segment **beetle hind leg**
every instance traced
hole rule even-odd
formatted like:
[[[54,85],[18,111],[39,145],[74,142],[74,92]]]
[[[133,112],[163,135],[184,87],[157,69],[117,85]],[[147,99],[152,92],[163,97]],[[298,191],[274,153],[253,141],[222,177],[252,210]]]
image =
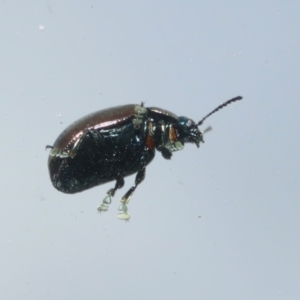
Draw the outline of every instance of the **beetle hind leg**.
[[[130,218],[130,214],[129,216],[128,211],[127,204],[129,203],[130,199],[138,185],[143,181],[145,177],[146,169],[144,166],[142,169],[137,172],[135,180],[135,183],[126,193],[120,200],[121,204],[118,209],[119,211],[118,218],[121,220],[123,220],[128,221]]]
[[[103,199],[102,204],[97,208],[99,213],[100,212],[107,211],[112,201],[112,197],[113,197],[117,189],[122,188],[124,185],[124,178],[122,177],[118,177],[116,180],[116,182],[115,187],[111,189],[107,192],[107,196]]]

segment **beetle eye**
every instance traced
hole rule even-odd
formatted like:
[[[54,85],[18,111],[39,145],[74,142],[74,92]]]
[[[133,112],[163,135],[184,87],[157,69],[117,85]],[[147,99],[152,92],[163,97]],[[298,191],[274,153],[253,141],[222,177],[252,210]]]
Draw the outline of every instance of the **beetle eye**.
[[[178,124],[180,129],[184,132],[186,131],[186,134],[193,128],[195,127],[195,123],[193,122],[194,121],[185,117],[178,117]]]
[[[186,123],[187,127],[189,127],[189,128],[193,126],[193,121],[190,119],[188,119]]]

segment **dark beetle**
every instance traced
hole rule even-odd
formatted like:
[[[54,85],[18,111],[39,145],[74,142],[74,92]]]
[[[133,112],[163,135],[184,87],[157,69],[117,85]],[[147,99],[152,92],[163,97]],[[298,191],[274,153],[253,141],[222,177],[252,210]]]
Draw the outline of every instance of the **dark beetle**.
[[[119,218],[127,221],[130,217],[127,211],[127,204],[136,188],[144,179],[146,167],[152,160],[155,154],[155,149],[159,151],[165,159],[170,159],[174,151],[181,150],[185,143],[194,143],[198,148],[203,139],[203,134],[198,128],[203,122],[209,116],[230,103],[242,99],[240,96],[229,100],[218,107],[197,123],[187,117],[178,117],[174,114],[166,110],[154,107],[146,108],[143,104],[139,105],[131,104],[102,110],[83,117],[65,129],[52,146],[45,146],[51,149],[48,161],[49,172],[53,186],[60,191],[66,193],[77,193],[101,184],[116,180],[115,187],[109,190],[102,204],[98,207],[98,211],[106,211],[116,190],[124,186],[124,177],[136,173],[135,183],[121,199],[121,204],[119,208]]]

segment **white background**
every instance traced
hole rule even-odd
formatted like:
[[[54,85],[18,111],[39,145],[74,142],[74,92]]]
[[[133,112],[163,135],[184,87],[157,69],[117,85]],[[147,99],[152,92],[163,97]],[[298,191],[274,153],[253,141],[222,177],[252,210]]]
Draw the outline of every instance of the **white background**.
[[[295,1],[48,1],[0,1],[0,96],[1,106],[0,129],[1,134],[0,291],[0,299],[298,299],[300,291],[300,244],[299,240],[300,186],[299,134],[300,94],[300,5]],[[51,145],[66,126],[88,113],[113,106],[144,101],[147,106],[157,106],[198,121],[222,102],[241,94],[244,99],[227,107],[207,120],[201,128],[212,125],[214,130],[205,136],[205,142],[200,149],[188,144],[183,151],[174,154],[171,161],[164,160],[159,153],[147,169],[146,179],[137,189],[129,205],[130,223],[118,221],[117,212],[120,198],[134,182],[134,176],[126,178],[126,186],[117,193],[108,212],[99,215],[96,209],[114,182],[74,195],[66,195],[53,188],[48,176],[46,144]]]

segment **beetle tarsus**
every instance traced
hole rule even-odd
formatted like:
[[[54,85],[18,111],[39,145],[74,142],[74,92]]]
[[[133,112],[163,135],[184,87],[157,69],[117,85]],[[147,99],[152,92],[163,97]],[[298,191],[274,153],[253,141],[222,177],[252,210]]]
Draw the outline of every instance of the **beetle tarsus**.
[[[99,205],[98,210],[100,212],[107,211],[112,201],[112,197],[115,195],[115,191],[120,188],[122,188],[124,184],[124,180],[122,177],[118,176],[116,180],[116,183],[114,188],[110,189],[107,193],[107,195],[103,200],[101,205]]]
[[[104,198],[102,203],[98,208],[98,212],[100,212],[100,213],[104,211],[107,211],[112,201],[112,195],[108,193],[108,195]]]
[[[131,216],[127,213],[128,209],[126,204],[124,203],[122,203],[119,207],[118,209],[119,211],[118,217],[120,220],[129,221],[130,217]]]
[[[118,216],[120,220],[124,220],[127,221],[130,219],[130,215],[127,213],[128,209],[127,204],[129,203],[130,199],[138,185],[143,181],[145,177],[146,169],[144,166],[142,169],[138,171],[135,179],[135,183],[126,193],[120,200],[121,204],[118,209],[119,211],[119,212]]]

